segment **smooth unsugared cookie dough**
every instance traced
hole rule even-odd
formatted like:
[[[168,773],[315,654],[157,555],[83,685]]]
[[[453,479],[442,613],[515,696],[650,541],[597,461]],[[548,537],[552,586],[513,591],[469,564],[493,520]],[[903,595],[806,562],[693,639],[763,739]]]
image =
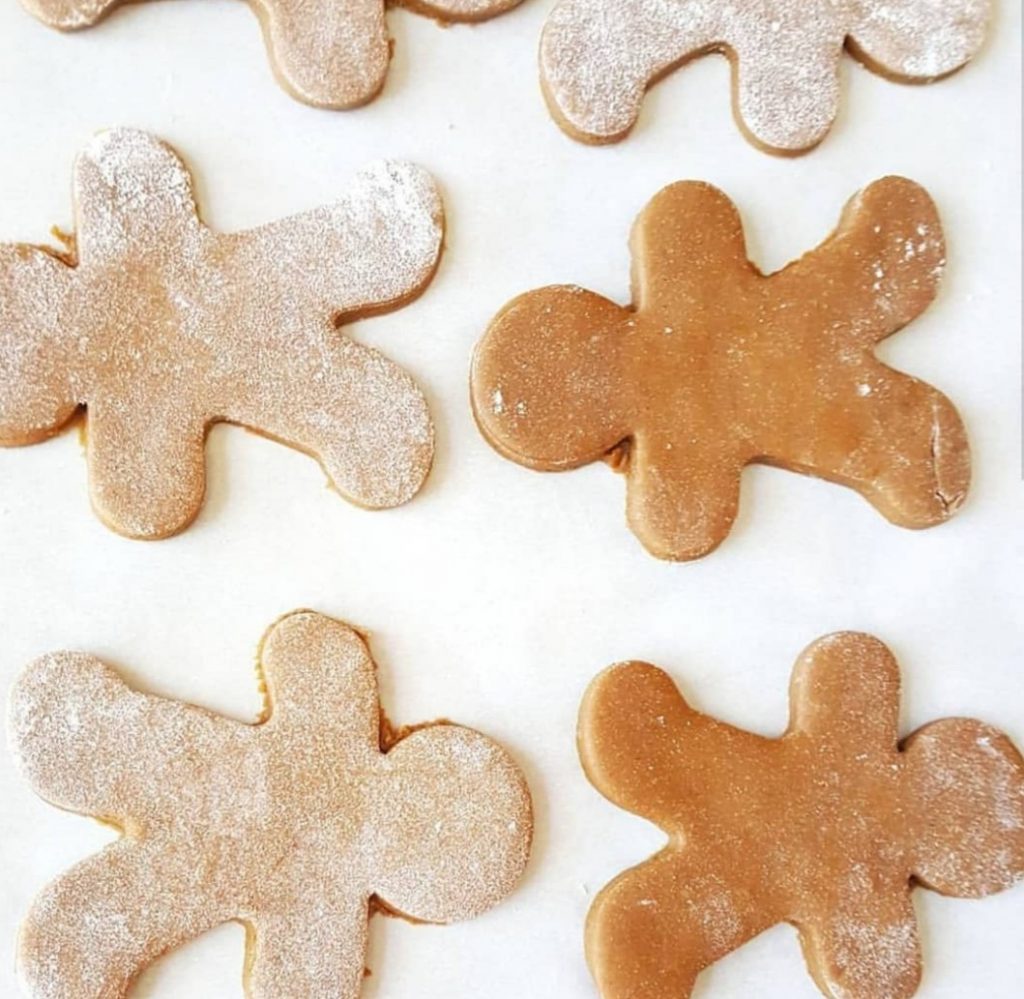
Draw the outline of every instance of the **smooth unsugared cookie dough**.
[[[929,723],[899,743],[899,668],[884,644],[864,634],[840,633],[816,641],[800,657],[792,677],[790,726],[783,737],[773,740],[731,727],[690,708],[665,672],[638,661],[614,666],[597,677],[586,694],[579,723],[579,751],[588,778],[610,801],[657,824],[671,839],[660,853],[612,881],[594,901],[586,926],[586,954],[603,999],[687,999],[700,971],[780,921],[796,925],[810,971],[824,995],[846,999],[905,999],[915,993],[921,972],[920,940],[910,892],[915,883],[954,897],[979,897],[1008,887],[1024,878],[1024,761],[1007,737],[980,722],[958,718]]]
[[[435,184],[424,170],[408,163],[382,162],[362,171],[342,201],[242,233],[216,234],[198,218],[190,175],[176,154],[158,139],[133,129],[100,133],[77,160],[74,176],[75,234],[66,255],[24,244],[0,245],[0,445],[33,444],[59,431],[81,405],[86,406],[90,493],[95,510],[110,527],[130,537],[161,538],[185,528],[200,510],[205,489],[204,448],[206,430],[215,420],[237,423],[311,454],[321,462],[337,492],[368,508],[395,507],[415,495],[432,466],[434,428],[422,393],[407,374],[377,351],[357,344],[338,328],[342,322],[402,305],[423,290],[435,271],[443,234],[442,206]]]
[[[647,87],[689,59],[714,51],[726,52],[734,64],[734,102],[738,121],[757,144],[774,152],[799,153],[822,141],[836,117],[839,98],[838,68],[844,45],[872,70],[898,80],[924,82],[944,76],[964,65],[981,47],[991,18],[991,0],[661,0],[562,0],[549,17],[542,37],[540,60],[543,87],[554,116],[571,135],[588,142],[610,142],[622,138],[636,122]]]
[[[270,59],[278,80],[294,97],[310,105],[342,110],[362,105],[376,96],[384,85],[393,44],[388,34],[385,13],[386,5],[400,5],[444,23],[484,21],[516,6],[520,0],[331,0],[250,0],[250,4],[260,19]],[[90,27],[105,17],[122,0],[23,0],[24,6],[41,21],[54,28],[71,31]]]
[[[935,389],[878,361],[875,343],[904,327],[932,302],[944,264],[944,239],[935,207],[925,191],[908,180],[890,177],[872,184],[848,204],[836,232],[819,247],[774,275],[763,275],[748,260],[740,217],[726,195],[704,183],[680,182],[661,190],[640,214],[632,233],[634,305],[626,308],[576,286],[554,286],[526,293],[508,304],[493,321],[475,352],[471,396],[480,430],[498,451],[521,464],[548,471],[572,468],[605,457],[628,478],[628,523],[655,556],[683,561],[707,554],[726,537],[736,516],[742,467],[756,461],[816,475],[855,488],[892,522],[917,529],[943,522],[960,507],[969,484],[969,451],[963,426],[953,405]]]
[[[35,999],[111,999],[126,996],[135,977],[162,953],[225,921],[242,920],[247,932],[246,994],[256,999],[356,999],[363,979],[368,917],[375,906],[421,921],[444,923],[472,917],[498,903],[515,887],[527,860],[533,832],[529,792],[517,766],[492,740],[465,728],[442,722],[394,735],[382,724],[374,664],[360,635],[343,623],[306,611],[283,618],[264,637],[260,658],[267,703],[264,721],[249,726],[180,702],[134,692],[109,667],[88,655],[64,652],[46,656],[29,666],[12,693],[8,726],[15,754],[36,791],[59,808],[94,816],[122,829],[121,840],[62,875],[37,898],[22,928],[18,951],[20,976]]]

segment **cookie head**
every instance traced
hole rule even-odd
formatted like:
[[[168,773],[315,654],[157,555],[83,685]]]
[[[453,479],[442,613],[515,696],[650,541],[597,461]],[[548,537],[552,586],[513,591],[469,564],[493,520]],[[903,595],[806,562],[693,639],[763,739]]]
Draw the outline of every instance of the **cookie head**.
[[[480,430],[496,448],[514,460],[545,471],[572,468],[601,457],[628,435],[629,426],[628,398],[621,391],[623,345],[631,319],[614,303],[575,286],[556,286],[525,294],[507,305],[492,322],[474,355],[471,385],[473,410]]]
[[[522,875],[529,853],[532,823],[529,793],[518,769],[502,749],[476,732],[455,725],[437,724],[413,732],[394,745],[386,755],[385,771],[394,775],[389,810],[390,820],[381,869],[391,873],[375,884],[375,893],[387,907],[415,920],[446,924],[485,912],[507,896]]]
[[[915,876],[928,887],[951,897],[980,897],[1008,888],[1024,879],[1024,761],[1016,747],[1003,733],[972,719],[953,718],[928,724],[910,737],[905,746],[909,785],[920,820],[914,867]]]

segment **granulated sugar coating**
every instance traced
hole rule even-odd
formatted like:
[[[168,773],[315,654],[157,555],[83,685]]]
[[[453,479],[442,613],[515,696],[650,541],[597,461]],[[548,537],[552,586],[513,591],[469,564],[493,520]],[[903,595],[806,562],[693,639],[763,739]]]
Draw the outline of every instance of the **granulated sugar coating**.
[[[714,50],[727,53],[735,64],[735,104],[740,123],[757,143],[773,151],[800,152],[821,142],[835,118],[839,98],[838,65],[845,43],[869,68],[900,80],[928,81],[950,73],[968,61],[982,45],[991,17],[991,0],[562,0],[547,21],[541,45],[542,83],[553,111],[566,130],[585,141],[606,142],[622,138],[636,122],[646,87],[687,60]]]
[[[392,42],[387,31],[385,0],[249,0],[261,22],[270,59],[279,81],[295,98],[314,106],[342,109],[357,107],[372,99],[383,87],[391,55]],[[121,0],[22,0],[26,8],[43,23],[62,30],[77,30],[93,26],[117,6]],[[474,22],[493,17],[516,6],[522,0],[421,0],[402,5],[443,22]]]
[[[20,975],[33,999],[115,999],[126,995],[135,977],[160,954],[229,919],[247,924],[246,994],[254,999],[356,999],[363,978],[368,916],[375,897],[390,911],[421,921],[445,923],[478,915],[510,894],[525,867],[532,840],[532,813],[528,789],[518,767],[498,745],[476,732],[444,722],[416,729],[383,747],[375,668],[363,640],[349,626],[310,612],[298,612],[279,621],[264,638],[260,659],[268,700],[267,719],[256,725],[242,724],[186,704],[131,691],[108,666],[84,654],[63,652],[44,657],[29,667],[13,690],[8,726],[13,749],[34,789],[54,805],[115,824],[125,833],[120,841],[70,870],[41,893],[22,927],[18,953]]]
[[[598,895],[587,919],[587,957],[603,999],[687,999],[700,972],[773,925],[787,920],[798,928],[809,970],[825,995],[837,999],[906,999],[917,990],[923,955],[910,890],[917,882],[950,896],[976,897],[1005,889],[1024,879],[1024,760],[1006,736],[975,720],[957,718],[926,724],[900,745],[898,731],[900,681],[898,665],[882,643],[864,634],[840,633],[821,638],[802,653],[792,674],[790,726],[784,736],[774,740],[737,729],[691,709],[664,671],[638,661],[613,666],[593,680],[580,711],[580,755],[589,779],[610,801],[657,824],[671,839],[664,851],[615,879]]]
[[[114,529],[131,537],[160,538],[181,530],[197,515],[204,495],[204,437],[214,421],[235,422],[316,456],[339,493],[368,508],[394,507],[415,495],[431,468],[434,430],[422,393],[407,374],[378,352],[353,342],[336,326],[372,311],[397,307],[419,293],[430,280],[440,253],[444,221],[440,197],[429,174],[412,164],[383,162],[362,171],[342,201],[242,233],[214,234],[197,216],[189,173],[170,147],[144,132],[117,129],[97,136],[77,160],[74,183],[76,233],[69,260],[27,244],[0,246],[0,444],[32,444],[60,430],[79,406],[86,405],[90,492],[96,512]]]

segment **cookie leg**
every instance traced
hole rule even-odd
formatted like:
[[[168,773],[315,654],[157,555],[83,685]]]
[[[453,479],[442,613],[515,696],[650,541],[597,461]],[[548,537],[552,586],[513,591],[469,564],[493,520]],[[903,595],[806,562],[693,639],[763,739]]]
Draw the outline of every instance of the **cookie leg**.
[[[830,129],[837,113],[839,98],[838,64],[842,53],[843,37],[816,40],[812,45],[807,42],[805,23],[801,20],[791,25],[782,24],[769,47],[754,41],[734,48],[735,75],[734,98],[736,117],[754,142],[771,151],[786,154],[797,154],[818,144]]]
[[[390,57],[383,0],[347,0],[343,3],[304,3],[299,0],[251,0],[260,19],[276,75],[284,87],[300,100],[311,105],[340,109],[355,107],[372,99],[382,88]]]
[[[19,973],[30,994],[65,999],[120,999],[128,995],[132,982],[143,969],[162,954],[226,920],[205,906],[200,883],[192,884],[174,866],[175,856],[126,839],[71,869],[43,891],[34,904],[22,928],[18,946]]]
[[[308,906],[291,912],[259,917],[251,929],[246,990],[249,999],[357,999],[364,975],[368,917],[368,901],[364,897],[350,900],[312,901]]]
[[[627,515],[630,526],[647,549],[658,558],[682,561],[702,557],[717,547],[729,533],[738,509],[741,464],[730,457],[701,456],[685,450],[675,441],[659,434],[639,433],[632,443],[628,471]]]
[[[285,345],[242,401],[228,406],[227,419],[253,428],[313,455],[320,461],[337,491],[359,505],[373,510],[401,505],[417,493],[428,473],[433,459],[433,427],[424,397],[410,376],[382,355],[333,330],[325,332],[302,350],[287,349],[293,341],[285,337]]]
[[[832,910],[817,921],[800,927],[801,941],[809,970],[823,993],[829,996],[842,996],[848,999],[877,999],[880,995],[893,999],[909,999],[917,990],[921,974],[920,941],[908,884],[879,886],[869,883],[865,874],[842,883],[842,892],[833,902]]]
[[[871,359],[849,372],[850,383],[829,400],[819,400],[817,413],[807,419],[817,430],[788,441],[775,451],[782,465],[814,474],[855,489],[892,523],[909,528],[926,528],[943,522],[955,514],[966,498],[970,481],[970,454],[964,426],[953,404],[933,387]]]
[[[168,414],[144,402],[126,406],[100,402],[88,408],[87,453],[91,499],[98,516],[113,529],[126,536],[144,539],[159,539],[180,531],[192,521],[200,509],[205,491],[204,434],[201,422],[186,421],[178,414]]]
[[[688,999],[701,971],[776,921],[752,909],[749,899],[732,889],[729,875],[718,876],[692,866],[669,848],[651,860],[621,875],[599,894],[588,916],[586,930],[587,960],[603,999]]]
[[[680,4],[646,0],[629,0],[609,5],[596,0],[563,0],[548,18],[541,41],[540,63],[545,94],[557,119],[572,135],[596,143],[616,141],[624,136],[635,124],[647,86],[677,64],[715,42],[714,15]]]

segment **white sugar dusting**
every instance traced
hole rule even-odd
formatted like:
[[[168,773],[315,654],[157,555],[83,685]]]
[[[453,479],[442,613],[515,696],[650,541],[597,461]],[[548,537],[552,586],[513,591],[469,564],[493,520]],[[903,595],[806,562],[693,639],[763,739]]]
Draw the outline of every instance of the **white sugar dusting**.
[[[558,113],[573,130],[598,141],[619,138],[636,120],[646,86],[689,58],[714,49],[728,52],[737,64],[737,102],[744,125],[763,145],[782,150],[800,150],[819,142],[834,120],[838,101],[837,67],[846,40],[882,73],[926,81],[961,67],[981,46],[991,18],[991,0],[957,0],[925,4],[908,0],[591,0],[562,0],[549,17],[542,40],[541,65],[545,88]]]
[[[115,822],[125,833],[119,842],[62,875],[38,897],[24,925],[19,950],[19,973],[36,999],[78,995],[116,995],[165,949],[228,920],[243,920],[251,929],[247,995],[356,999],[363,979],[367,918],[375,893],[384,907],[421,921],[446,922],[476,915],[509,894],[526,864],[532,832],[531,802],[523,777],[505,751],[480,734],[447,723],[416,730],[381,751],[375,668],[361,639],[345,625],[303,612],[280,621],[264,641],[262,659],[272,714],[258,725],[244,725],[188,705],[131,691],[113,671],[89,656],[58,652],[29,667],[13,691],[9,723],[10,740],[25,774],[40,794],[59,807]]]
[[[364,0],[360,2],[316,3],[305,0],[260,0],[251,4],[263,21],[265,42],[279,79],[295,97],[315,106],[341,109],[359,106],[374,97],[383,85],[391,57],[391,41],[387,30],[385,0]],[[76,30],[95,24],[116,6],[117,0],[24,0],[25,6],[44,23],[63,30]],[[453,21],[478,21],[493,17],[517,5],[522,0],[431,0],[429,7],[412,6],[413,10],[436,18]]]
[[[899,669],[885,645],[865,634],[839,633],[817,640],[801,656],[792,676],[790,724],[783,738],[769,739],[736,729],[691,709],[660,670],[642,663],[625,663],[607,670],[590,687],[580,719],[580,745],[585,769],[606,797],[659,825],[671,843],[654,857],[613,881],[596,901],[588,943],[598,979],[627,960],[643,975],[670,970],[681,983],[779,921],[799,927],[811,973],[830,996],[910,996],[918,983],[921,955],[911,891],[917,880],[948,895],[971,897],[1009,887],[1024,876],[1024,762],[1005,736],[972,719],[932,722],[899,744]],[[627,954],[631,941],[650,939],[658,946]]]
[[[348,195],[337,203],[243,233],[220,235],[203,226],[196,213],[190,177],[174,151],[145,132],[118,130],[98,135],[78,161],[75,174],[77,264],[71,268],[35,247],[0,247],[0,442],[25,443],[57,430],[78,404],[87,406],[90,477],[93,503],[106,521],[128,536],[159,537],[180,529],[193,518],[203,497],[203,434],[217,419],[238,423],[317,456],[340,492],[367,507],[395,506],[416,494],[433,460],[433,429],[423,396],[411,379],[384,356],[351,340],[335,326],[375,310],[399,306],[427,285],[440,252],[443,219],[440,199],[430,175],[413,164],[377,163],[359,174]]]

